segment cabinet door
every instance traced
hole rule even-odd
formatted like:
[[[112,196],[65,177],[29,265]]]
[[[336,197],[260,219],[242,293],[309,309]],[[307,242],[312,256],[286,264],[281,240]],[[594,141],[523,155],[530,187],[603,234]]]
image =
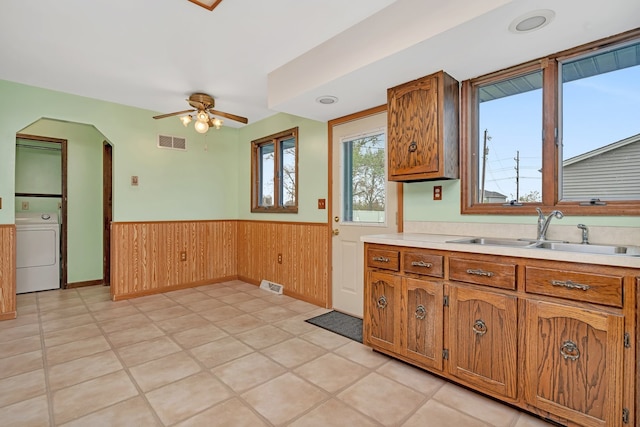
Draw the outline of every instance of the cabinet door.
[[[527,329],[526,398],[528,402],[539,408],[585,426],[619,426],[622,421],[622,380],[623,316],[546,302],[528,301],[526,307]]]
[[[376,271],[369,271],[367,277],[367,282],[365,288],[364,317],[363,321],[364,333],[364,343],[371,346],[392,351],[395,351],[399,326],[396,321],[396,314],[399,310],[401,280],[400,276]]]
[[[450,289],[449,340],[451,347],[449,353],[451,374],[468,382],[508,397],[515,398],[517,390],[517,297],[481,290],[452,285]]]
[[[397,177],[405,175],[431,173],[437,173],[439,169],[439,149],[438,80],[436,76],[430,76],[395,87],[388,90],[388,125],[389,141],[388,145],[389,177]]]
[[[406,278],[403,286],[400,316],[401,326],[401,335],[400,346],[404,355],[426,367],[442,370],[443,360],[443,283]]]

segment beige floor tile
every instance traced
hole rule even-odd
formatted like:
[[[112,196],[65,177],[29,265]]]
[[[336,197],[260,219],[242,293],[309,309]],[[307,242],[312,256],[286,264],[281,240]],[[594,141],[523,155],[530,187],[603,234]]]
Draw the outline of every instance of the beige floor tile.
[[[126,401],[118,403],[114,405],[64,424],[61,427],[113,426],[123,426],[148,427],[161,426],[162,424],[157,420],[149,406],[142,397],[135,397]]]
[[[19,317],[25,315],[38,313],[38,309],[37,304],[32,304],[34,305],[24,305],[22,306],[18,305],[17,308],[17,316]]]
[[[18,307],[30,305],[37,304],[37,294],[35,293],[23,293],[25,294],[20,294],[16,295],[16,303]]]
[[[248,407],[237,398],[233,398],[223,403],[217,405],[183,422],[176,425],[176,427],[198,427],[207,426],[212,427],[216,426],[225,427],[264,427],[269,426],[261,419]]]
[[[46,385],[44,371],[41,369],[0,380],[0,407],[2,407],[18,402],[46,394]]]
[[[130,300],[112,301],[110,299],[106,301],[89,301],[85,300],[88,309],[92,312],[98,312],[109,311],[117,309],[122,309],[131,305],[129,301]]]
[[[61,424],[67,422],[122,401],[126,400],[137,395],[137,390],[124,371],[118,371],[113,373],[66,388],[54,392],[52,397],[54,418],[56,423]]]
[[[155,321],[159,321],[176,318],[187,315],[193,313],[188,309],[181,306],[174,306],[162,309],[148,312],[146,314],[151,320]]]
[[[319,307],[313,304],[299,300],[295,301],[281,306],[297,313],[303,314],[318,309]]]
[[[302,338],[328,350],[333,350],[346,344],[350,343],[352,340],[332,332],[327,331],[318,327],[315,327],[315,330],[300,336]]]
[[[299,313],[285,308],[281,305],[277,306],[273,306],[253,313],[254,316],[266,322],[272,323],[284,320],[285,319],[297,316]]]
[[[333,393],[353,383],[370,372],[367,368],[336,355],[329,353],[303,365],[294,370],[294,373],[329,392]]]
[[[447,382],[418,368],[397,360],[392,360],[380,367],[375,371],[381,374],[413,389],[429,397],[431,396]]]
[[[219,298],[225,296],[231,295],[236,293],[239,292],[235,290],[226,286],[220,285],[222,284],[218,284],[216,285],[212,285],[215,286],[211,289],[206,289],[205,288],[204,293],[211,297],[215,298]]]
[[[147,399],[155,411],[163,422],[168,425],[187,419],[212,406],[227,399],[232,396],[231,392],[219,381],[211,374],[206,372],[202,372],[192,376],[170,384],[150,392],[146,394]]]
[[[98,321],[101,328],[105,333],[118,332],[126,329],[139,327],[151,324],[153,322],[148,317],[136,310],[135,314],[121,316],[114,318],[110,318],[103,321]]]
[[[83,325],[83,326],[51,332],[44,332],[44,337],[45,347],[51,347],[82,339],[99,335],[102,333],[96,324]]]
[[[0,379],[10,377],[32,371],[38,370],[43,368],[43,356],[42,349],[30,352],[16,355],[1,359],[0,360]]]
[[[272,423],[278,425],[283,424],[297,417],[328,397],[326,393],[291,373],[285,373],[285,374],[251,390],[241,395],[251,406]]]
[[[225,337],[213,342],[194,348],[190,350],[194,357],[200,361],[205,366],[209,368],[217,366],[243,356],[252,352],[252,349],[240,341],[232,337]]]
[[[148,312],[155,311],[163,309],[169,309],[178,306],[178,303],[170,299],[165,297],[164,299],[160,299],[140,304],[136,304],[136,307],[140,310],[144,312]]]
[[[77,359],[50,367],[48,371],[49,377],[49,386],[54,390],[64,388],[120,370],[122,366],[114,352],[110,351],[100,353]]]
[[[216,325],[230,334],[235,334],[245,332],[265,325],[265,322],[249,314],[244,314],[225,321],[216,322]]]
[[[117,351],[124,364],[129,367],[134,366],[172,354],[182,351],[181,347],[180,347],[168,337],[163,336],[158,338],[147,341],[145,341],[120,348]]]
[[[243,292],[239,292],[219,297],[218,298],[219,300],[227,304],[234,304],[243,302],[247,302],[255,299],[255,297],[247,294]]]
[[[57,346],[46,348],[46,363],[50,366],[87,356],[109,350],[110,349],[110,345],[102,335],[82,339]]]
[[[73,298],[56,300],[52,300],[43,302],[39,301],[38,305],[40,313],[45,313],[49,311],[56,310],[73,307],[84,304],[83,300],[78,297]]]
[[[199,314],[206,319],[212,322],[224,321],[241,315],[246,314],[244,312],[232,306],[226,305],[204,311],[200,311]]]
[[[349,407],[343,403],[335,399],[331,399],[316,408],[307,414],[304,415],[289,425],[289,427],[344,427],[348,426],[367,427],[374,427],[382,425]]]
[[[276,327],[269,325],[267,325],[236,335],[236,337],[248,345],[256,349],[260,349],[265,348],[286,340],[293,337],[292,335]]]
[[[179,317],[156,322],[155,321],[156,325],[169,334],[173,334],[174,333],[208,325],[210,322],[199,315],[194,313],[183,316]]]
[[[262,350],[261,352],[287,368],[292,368],[298,366],[324,354],[328,351],[307,341],[297,338],[293,338]]]
[[[369,347],[354,341],[350,341],[349,343],[335,350],[334,353],[365,366],[369,368],[375,368],[391,360],[390,357],[374,351]]]
[[[285,372],[284,368],[268,358],[257,353],[252,353],[248,355],[212,369],[212,373],[236,392],[242,392],[256,386],[280,375]]]
[[[53,320],[62,319],[66,319],[70,317],[86,313],[88,313],[87,307],[83,304],[61,309],[49,311],[42,314],[40,318],[43,323],[48,323]]]
[[[94,321],[91,315],[87,313],[48,321],[42,323],[42,329],[46,332],[52,332],[58,330],[70,329],[74,327],[81,326],[93,323]]]
[[[135,298],[129,300],[132,304],[137,306],[152,303],[160,303],[165,302],[170,300],[163,292],[158,294],[154,294]]]
[[[272,304],[260,298],[255,298],[250,300],[234,304],[233,306],[247,313],[251,314],[258,311],[265,309],[272,306]]]
[[[507,406],[453,384],[447,382],[433,397],[433,399],[457,410],[463,412],[481,420],[496,427],[510,426],[518,416],[519,412]]]
[[[28,337],[6,342],[0,345],[0,359],[19,354],[31,352],[36,350],[40,350],[42,345],[40,335],[36,335],[34,336]]]
[[[224,331],[216,326],[207,323],[206,325],[193,328],[173,334],[173,339],[184,348],[191,348],[212,342],[213,341],[226,337],[228,334]]]
[[[402,425],[402,427],[424,427],[425,425],[444,426],[486,427],[491,427],[491,425],[485,423],[478,419],[457,411],[434,400],[430,400],[423,406]]]
[[[40,327],[38,323],[29,323],[31,324],[22,325],[14,327],[4,329],[0,335],[0,343],[11,341],[36,335],[39,335],[40,331]],[[13,320],[9,320],[5,322],[13,322]]]
[[[110,320],[117,320],[126,317],[136,315],[141,315],[140,311],[134,306],[130,304],[107,308],[100,308],[97,304],[93,306],[89,306],[90,311],[92,312],[95,319],[99,322],[105,323]]]
[[[514,427],[547,427],[555,425],[547,422],[539,418],[530,415],[525,413],[521,413]]]
[[[108,339],[115,348],[122,347],[143,341],[152,339],[164,335],[163,331],[153,324],[148,324],[146,325],[132,328],[121,331],[108,334]]]
[[[141,364],[130,369],[130,372],[136,382],[144,392],[160,387],[177,380],[185,378],[200,371],[201,369],[198,363],[184,352],[180,352]]]
[[[37,312],[37,308],[35,305],[36,309],[33,313],[27,313],[19,312],[17,318],[13,319],[0,321],[0,331],[4,331],[10,329],[16,328],[22,326],[34,325],[39,327],[39,317]]]
[[[200,301],[208,297],[204,293],[194,289],[185,289],[183,290],[175,291],[167,293],[166,296],[179,303],[183,304],[191,302]]]
[[[235,281],[228,282],[225,284],[229,287],[236,290],[246,292],[252,291],[260,288],[258,287],[260,286],[241,281],[239,280],[233,280]]]
[[[312,332],[317,330],[317,326],[311,324],[304,321],[310,317],[307,315],[299,315],[294,317],[288,318],[277,322],[273,322],[272,324],[286,331],[295,335],[301,335],[307,333]]]
[[[419,407],[425,399],[423,395],[409,388],[376,373],[372,373],[339,394],[338,398],[342,401],[386,426],[396,425]]]
[[[199,313],[213,311],[221,307],[225,307],[228,306],[224,303],[203,293],[199,300],[192,301],[180,303],[185,307],[194,312]]]
[[[21,401],[9,406],[0,409],[0,419],[3,426],[27,427],[32,426],[50,426],[50,420],[47,396],[43,395],[27,400]]]

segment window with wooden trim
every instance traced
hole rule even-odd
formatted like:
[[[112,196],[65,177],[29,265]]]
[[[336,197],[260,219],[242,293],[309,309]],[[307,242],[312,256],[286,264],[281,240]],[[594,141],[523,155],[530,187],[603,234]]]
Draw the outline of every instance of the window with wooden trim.
[[[640,29],[576,48],[509,69],[463,82],[463,122],[462,161],[463,171],[462,194],[462,214],[533,214],[535,207],[562,209],[563,213],[585,215],[640,215],[640,131],[640,122],[637,118],[640,110]]]
[[[252,141],[252,212],[298,213],[298,199],[297,195],[298,183],[298,127]]]

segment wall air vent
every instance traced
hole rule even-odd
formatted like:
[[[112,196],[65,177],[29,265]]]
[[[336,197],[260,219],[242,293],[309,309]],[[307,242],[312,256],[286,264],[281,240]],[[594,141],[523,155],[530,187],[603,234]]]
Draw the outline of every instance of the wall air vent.
[[[160,148],[174,149],[177,150],[186,151],[186,138],[169,136],[167,135],[158,135],[158,141],[157,146]]]

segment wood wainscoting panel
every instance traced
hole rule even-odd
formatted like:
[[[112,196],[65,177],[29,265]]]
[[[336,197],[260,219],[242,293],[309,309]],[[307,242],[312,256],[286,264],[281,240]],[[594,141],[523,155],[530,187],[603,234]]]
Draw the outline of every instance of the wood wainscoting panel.
[[[329,304],[328,283],[328,227],[326,223],[309,223],[254,221],[238,221],[238,276],[245,281],[257,284],[264,279],[283,285],[285,294],[325,307]]]
[[[111,233],[111,295],[114,300],[127,298],[212,283],[237,277],[236,257],[237,225],[236,221],[177,221],[157,222],[113,223]]]
[[[9,224],[5,225],[0,225],[0,320],[12,319],[16,318],[16,287],[15,283],[16,277],[16,229],[14,224]]]

